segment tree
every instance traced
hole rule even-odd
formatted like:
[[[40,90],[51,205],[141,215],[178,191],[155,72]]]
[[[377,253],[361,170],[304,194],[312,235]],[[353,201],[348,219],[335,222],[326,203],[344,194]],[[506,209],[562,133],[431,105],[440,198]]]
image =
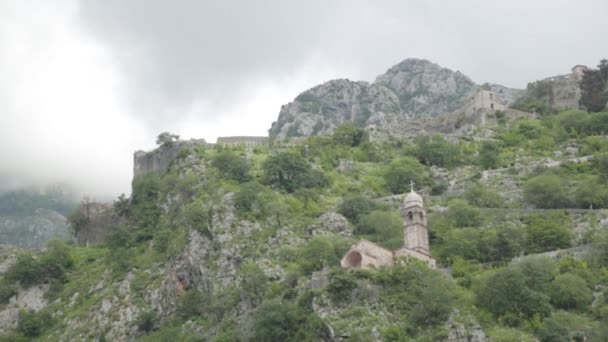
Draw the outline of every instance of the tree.
[[[548,219],[539,216],[531,217],[531,220],[526,227],[528,251],[530,253],[537,253],[570,247],[572,234],[565,222],[555,217]]]
[[[366,136],[365,131],[350,124],[344,124],[337,127],[334,131],[332,135],[332,141],[336,144],[344,145],[354,147],[359,145],[365,141]]]
[[[52,326],[54,322],[52,317],[49,312],[45,311],[37,312],[23,310],[19,312],[19,322],[17,330],[27,337],[33,338],[39,336],[47,329]]]
[[[498,208],[504,206],[504,200],[494,191],[483,185],[484,184],[476,183],[468,187],[464,195],[465,199],[470,203],[478,207],[487,208]]]
[[[383,175],[389,191],[395,194],[402,193],[409,190],[410,182],[412,181],[417,184],[420,184],[426,182],[426,173],[424,167],[416,159],[409,157],[405,157],[395,160],[388,166]]]
[[[545,175],[540,175],[530,179],[523,185],[524,193],[524,198],[530,203],[534,205],[538,208],[550,209],[553,208],[562,208],[567,207],[570,203],[568,193],[564,185],[562,180],[559,176],[552,174],[547,174]]]
[[[376,209],[380,209],[380,205],[372,200],[362,196],[353,196],[345,199],[340,205],[337,212],[344,216],[353,224],[357,224],[361,217]]]
[[[450,202],[449,207],[447,214],[448,219],[457,227],[478,227],[483,221],[480,213],[478,209],[471,206],[464,201],[460,200],[454,200]]]
[[[608,101],[608,60],[602,59],[597,69],[588,69],[584,71],[582,79],[579,84],[581,91],[581,95],[580,104],[586,108],[590,112],[600,112],[605,108]]]
[[[424,264],[417,262],[412,262],[406,265],[397,265],[379,270],[376,276],[377,281],[382,285],[382,294],[383,300],[394,312],[405,314],[412,323],[413,328],[436,326],[446,321],[453,310],[452,306],[455,296],[455,289],[454,282],[444,274],[431,270]]]
[[[163,132],[158,135],[156,140],[156,144],[160,146],[167,146],[178,140],[180,136],[169,132]]]
[[[240,182],[246,182],[251,178],[249,174],[250,166],[246,159],[241,157],[230,151],[222,151],[214,156],[211,161],[211,165],[220,171],[222,177]]]
[[[552,304],[559,308],[568,310],[573,309],[582,310],[590,306],[593,299],[593,294],[584,279],[572,273],[566,273],[557,276],[551,284],[549,291]]]
[[[421,137],[416,140],[417,146],[417,151],[416,156],[424,165],[434,165],[442,167],[451,167],[456,165],[460,160],[461,152],[459,146],[448,141],[440,135],[430,137],[428,136]]]
[[[526,286],[526,278],[522,272],[514,268],[509,268],[499,270],[487,278],[476,291],[478,304],[490,312],[496,317],[508,317],[512,324],[516,324],[522,319],[530,319],[535,315],[547,316],[551,310],[549,303],[549,298],[544,294],[532,290]]]
[[[241,297],[251,302],[255,306],[261,302],[266,292],[268,280],[262,270],[254,263],[245,263],[241,265],[240,272],[240,277],[241,283],[240,287],[241,291]]]
[[[280,342],[293,340],[297,332],[299,324],[299,319],[297,310],[293,305],[280,302],[281,301],[268,301],[261,305],[255,312],[253,326],[254,334],[253,341],[268,342]]]
[[[319,237],[311,240],[302,250],[300,256],[300,264],[304,273],[306,274],[310,274],[314,271],[321,270],[324,266],[338,263],[339,259],[334,246],[331,240]]]
[[[500,147],[494,142],[483,142],[479,153],[479,157],[478,161],[481,167],[485,169],[492,169],[497,168],[498,164],[500,151]]]
[[[328,185],[328,180],[323,173],[317,170],[313,170],[310,164],[299,154],[284,152],[268,157],[263,164],[264,175],[263,178],[266,183],[284,190],[291,193],[300,188],[307,188],[322,187]]]
[[[354,229],[354,233],[367,236],[372,241],[377,242],[389,248],[394,247],[398,247],[402,245],[403,231],[403,221],[399,214],[390,211],[376,210],[364,215]]]

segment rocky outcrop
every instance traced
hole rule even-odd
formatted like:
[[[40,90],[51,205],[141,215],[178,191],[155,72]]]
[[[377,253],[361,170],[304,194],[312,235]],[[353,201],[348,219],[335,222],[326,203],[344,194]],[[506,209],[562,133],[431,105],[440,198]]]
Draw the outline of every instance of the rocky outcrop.
[[[386,73],[376,78],[376,84],[383,85],[393,90],[399,99],[402,111],[411,117],[432,117],[454,111],[462,106],[467,96],[471,94],[477,87],[473,81],[458,71],[456,72],[425,60],[412,58],[405,60],[389,69]]]
[[[327,82],[302,93],[292,102],[282,107],[277,122],[273,123],[270,133],[271,138],[281,139],[295,137],[318,135],[327,135],[332,133],[334,128],[344,123],[352,123],[360,127],[367,127],[373,125],[387,127],[390,123],[403,118],[398,98],[394,92],[384,86],[365,82],[355,82],[345,79],[340,79]]]
[[[46,285],[38,285],[25,289],[19,289],[16,295],[12,297],[0,313],[0,333],[5,333],[17,327],[19,320],[19,311],[22,310],[40,311],[48,305],[44,296],[50,286]]]
[[[526,103],[533,100],[543,102],[548,109],[556,110],[580,109],[579,103],[581,96],[581,91],[578,83],[582,80],[583,74],[587,67],[579,65],[572,68],[571,73],[547,78],[539,81],[529,83],[525,91],[517,100],[513,106],[518,107],[525,106]]]
[[[55,211],[47,209],[37,209],[30,215],[0,216],[0,243],[13,245],[25,248],[38,248],[51,239],[57,239],[68,240],[71,236],[69,227],[64,216]]]
[[[398,135],[408,131],[420,131],[417,125],[410,127],[412,122],[418,119],[434,118],[446,113],[451,113],[464,106],[466,101],[472,96],[479,87],[466,76],[422,59],[406,59],[378,77],[374,83],[356,82],[344,79],[330,81],[306,91],[301,94],[292,102],[282,107],[278,119],[270,128],[270,137],[278,140],[290,138],[332,134],[334,128],[345,123],[351,123],[356,126],[367,129],[373,136],[378,133]]]
[[[203,146],[208,145],[204,139],[190,139],[192,140],[183,141],[179,140],[163,144],[156,149],[150,152],[138,151],[134,152],[134,178],[147,173],[152,172],[165,173],[171,164],[179,155],[183,150],[190,149],[199,146]]]

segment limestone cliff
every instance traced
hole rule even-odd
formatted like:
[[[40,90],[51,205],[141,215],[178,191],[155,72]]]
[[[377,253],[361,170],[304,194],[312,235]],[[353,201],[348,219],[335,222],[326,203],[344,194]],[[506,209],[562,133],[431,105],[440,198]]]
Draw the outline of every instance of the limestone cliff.
[[[410,123],[415,119],[433,118],[443,114],[453,112],[464,106],[466,101],[472,96],[479,87],[466,76],[423,59],[406,59],[375,79],[375,83],[357,82],[342,79],[330,81],[303,92],[290,103],[282,107],[277,122],[273,123],[270,132],[271,138],[282,139],[293,137],[330,134],[335,127],[344,123],[351,123],[358,127],[374,130],[384,131],[391,134],[399,134],[407,131]]]

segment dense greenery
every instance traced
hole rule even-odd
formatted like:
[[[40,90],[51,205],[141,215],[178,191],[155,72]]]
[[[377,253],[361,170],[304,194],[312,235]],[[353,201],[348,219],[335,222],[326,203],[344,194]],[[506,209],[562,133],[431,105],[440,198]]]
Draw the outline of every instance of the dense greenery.
[[[3,306],[23,287],[49,284],[49,308],[38,313],[23,312],[21,325],[8,339],[76,339],[94,328],[77,326],[72,333],[73,322],[89,322],[105,300],[111,302],[117,313],[107,314],[119,320],[118,308],[128,304],[137,308],[131,323],[134,336],[144,341],[200,340],[201,335],[212,341],[318,341],[333,336],[348,336],[351,341],[368,341],[379,335],[386,341],[431,341],[447,339],[448,320],[464,324],[469,332],[477,322],[492,341],[515,341],[606,340],[608,317],[608,235],[601,224],[602,212],[571,209],[607,208],[608,142],[602,135],[607,113],[565,112],[546,112],[540,120],[523,119],[490,128],[497,134],[490,140],[462,139],[456,142],[439,136],[372,143],[360,128],[342,126],[331,136],[309,138],[304,144],[245,147],[201,147],[186,151],[165,174],[147,174],[134,180],[131,197],[116,200],[113,211],[121,218],[106,243],[93,247],[81,247],[52,242],[43,253],[21,255],[0,281],[0,298]],[[436,271],[416,262],[370,270],[344,270],[338,265],[346,252],[358,239],[367,239],[391,249],[402,247],[403,235],[399,195],[409,191],[410,180],[424,197],[432,252],[442,270]],[[598,247],[568,258],[563,251],[554,259],[529,255],[585,245]],[[164,287],[171,291],[154,293],[164,307],[151,306],[151,292]],[[96,332],[88,337],[103,339],[105,332]],[[122,293],[129,283],[128,300]],[[203,263],[193,264],[198,254]]]
[[[582,81],[580,82],[581,94],[581,104],[591,112],[599,112],[606,108],[608,101],[608,60],[604,59],[600,61],[597,69],[589,69],[584,72]]]

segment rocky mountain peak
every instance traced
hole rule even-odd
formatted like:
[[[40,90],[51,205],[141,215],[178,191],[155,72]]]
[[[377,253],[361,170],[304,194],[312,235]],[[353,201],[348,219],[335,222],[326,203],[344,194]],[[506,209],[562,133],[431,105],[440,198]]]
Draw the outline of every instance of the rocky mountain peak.
[[[476,85],[470,78],[459,72],[444,68],[439,65],[423,59],[409,58],[392,67],[385,73],[377,77],[375,83],[385,86],[395,92],[399,99],[403,111],[411,117],[418,117],[435,116],[456,110],[462,106],[467,96],[475,90]]]
[[[450,70],[424,59],[408,58],[392,67],[377,77],[375,83],[355,82],[345,79],[332,80],[303,92],[290,103],[282,107],[278,119],[269,130],[271,138],[280,139],[332,134],[334,128],[345,123],[351,123],[356,126],[367,129],[376,129],[397,134],[407,126],[407,122],[412,119],[434,117],[462,108],[465,102],[475,91],[478,87],[471,79],[461,73]]]

